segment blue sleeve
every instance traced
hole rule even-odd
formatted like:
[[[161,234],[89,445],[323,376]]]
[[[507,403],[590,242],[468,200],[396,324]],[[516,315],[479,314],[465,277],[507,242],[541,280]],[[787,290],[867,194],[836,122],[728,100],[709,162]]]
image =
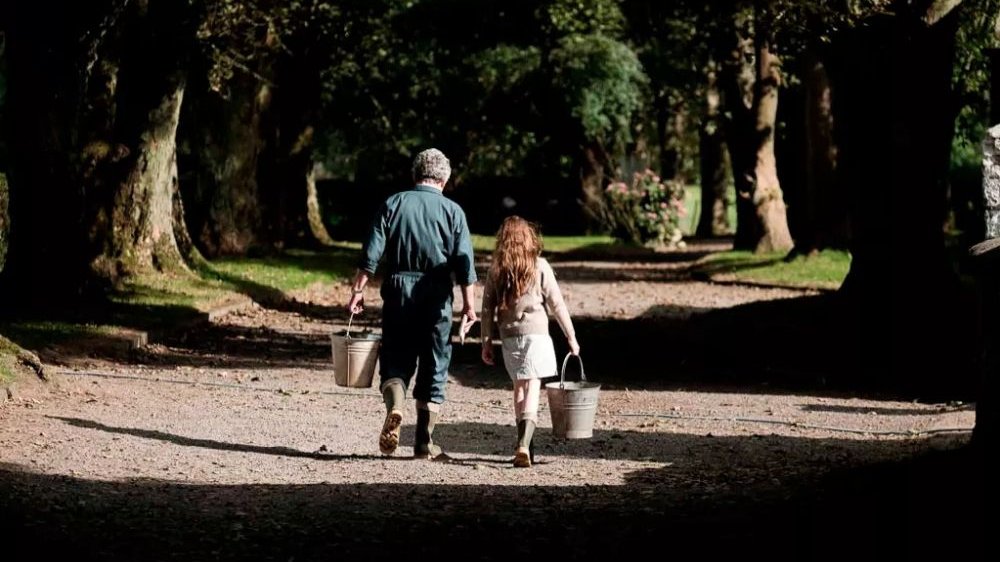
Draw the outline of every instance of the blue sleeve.
[[[369,235],[363,246],[360,261],[358,265],[359,269],[367,272],[373,276],[375,272],[384,252],[388,227],[389,206],[387,201],[381,206],[372,223]]]
[[[460,208],[457,213],[456,228],[453,252],[451,259],[452,270],[455,276],[456,283],[463,286],[472,285],[477,279],[474,263],[474,258],[470,232],[464,212]]]

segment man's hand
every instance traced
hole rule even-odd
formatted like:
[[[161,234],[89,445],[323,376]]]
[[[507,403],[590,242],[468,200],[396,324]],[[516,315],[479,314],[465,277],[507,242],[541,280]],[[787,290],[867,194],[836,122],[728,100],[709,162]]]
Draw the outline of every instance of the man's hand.
[[[494,353],[492,343],[490,342],[482,346],[481,358],[484,363],[491,366],[495,364],[494,357]]]
[[[475,323],[478,319],[474,308],[467,304],[463,308],[462,313],[466,323],[470,326]]]
[[[475,307],[475,284],[461,286],[461,292],[463,303],[462,313],[465,319],[470,325],[478,320],[474,307]]]
[[[347,306],[347,309],[350,314],[361,314],[364,309],[364,296],[363,292],[353,294]]]
[[[464,345],[466,337],[468,333],[476,321],[475,317],[471,318],[463,312],[463,314],[460,320],[460,326],[459,330],[460,342]]]
[[[346,308],[350,314],[361,314],[364,309],[364,288],[370,278],[367,271],[359,270],[352,285],[352,295]]]

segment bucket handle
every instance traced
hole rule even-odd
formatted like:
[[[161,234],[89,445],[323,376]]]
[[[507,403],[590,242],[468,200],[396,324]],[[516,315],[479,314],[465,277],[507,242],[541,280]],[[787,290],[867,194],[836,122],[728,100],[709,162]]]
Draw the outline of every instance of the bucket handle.
[[[351,336],[350,333],[351,327],[355,314],[352,310],[349,320],[348,326],[345,335],[345,347],[346,371],[347,371],[345,379],[349,387],[351,383],[350,376],[351,378],[351,368],[350,364],[351,360],[350,345]]]
[[[351,337],[350,335],[351,327],[355,314],[353,311],[350,315],[345,337],[347,338],[345,339],[350,339]]]
[[[564,389],[565,378],[566,368],[568,364],[570,357],[574,357],[573,353],[567,353],[562,363],[562,366],[560,372],[560,389]],[[579,355],[574,355],[579,362],[580,368],[580,380],[586,383],[586,379],[582,359]]]

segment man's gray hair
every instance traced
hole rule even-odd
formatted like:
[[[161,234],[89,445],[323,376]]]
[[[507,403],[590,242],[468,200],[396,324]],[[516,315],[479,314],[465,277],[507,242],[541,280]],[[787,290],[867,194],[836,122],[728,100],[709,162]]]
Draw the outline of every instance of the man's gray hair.
[[[431,148],[420,152],[414,159],[412,168],[413,178],[416,182],[422,179],[433,179],[442,182],[447,182],[451,174],[451,167],[448,159],[439,149]]]

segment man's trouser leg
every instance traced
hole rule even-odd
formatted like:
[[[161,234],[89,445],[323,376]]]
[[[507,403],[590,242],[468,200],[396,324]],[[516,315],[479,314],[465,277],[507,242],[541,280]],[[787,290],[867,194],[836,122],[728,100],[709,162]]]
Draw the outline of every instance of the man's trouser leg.
[[[379,351],[381,389],[386,409],[386,416],[379,438],[379,447],[382,454],[390,455],[398,448],[400,429],[405,402],[405,394],[416,367],[417,359],[417,346],[412,335],[414,326],[412,321],[414,304],[412,298],[413,281],[404,276],[392,275],[383,282],[381,293],[383,298],[382,339]]]
[[[445,389],[451,357],[452,299],[450,289],[445,299],[428,301],[427,314],[428,323],[420,335],[419,364],[413,395],[417,402],[418,417],[415,435],[414,454],[419,457],[435,458],[441,454],[441,448],[433,443],[433,431],[440,412],[441,405],[445,399]]]

